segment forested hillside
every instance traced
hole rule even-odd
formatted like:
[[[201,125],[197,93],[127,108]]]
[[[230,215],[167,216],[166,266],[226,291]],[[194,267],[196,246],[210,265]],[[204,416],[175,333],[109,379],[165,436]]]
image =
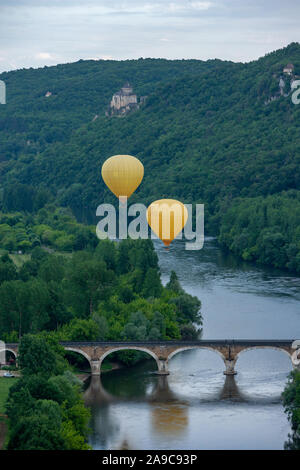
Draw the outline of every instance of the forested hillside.
[[[0,76],[7,83],[7,105],[0,108],[1,149],[0,157],[2,205],[4,211],[32,211],[50,202],[71,208],[80,221],[91,223],[95,221],[95,209],[99,203],[116,201],[100,178],[101,165],[108,156],[120,153],[138,156],[145,166],[145,179],[130,202],[140,201],[147,204],[164,196],[178,198],[187,203],[205,203],[206,232],[219,235],[223,244],[244,258],[300,272],[299,194],[300,176],[300,144],[299,129],[300,107],[292,103],[290,90],[291,78],[282,73],[286,63],[294,63],[296,74],[300,74],[300,44],[293,43],[256,61],[245,64],[218,61],[144,59],[119,62],[109,61],[86,61],[35,70],[31,69],[5,73]],[[105,111],[112,95],[128,79],[138,95],[147,95],[146,103],[137,111],[121,119],[105,117]],[[262,211],[264,223],[254,226],[258,211]],[[280,95],[279,80],[282,76],[285,82],[284,93]],[[46,98],[46,91],[51,91],[52,95]],[[274,207],[278,209],[274,217]]]

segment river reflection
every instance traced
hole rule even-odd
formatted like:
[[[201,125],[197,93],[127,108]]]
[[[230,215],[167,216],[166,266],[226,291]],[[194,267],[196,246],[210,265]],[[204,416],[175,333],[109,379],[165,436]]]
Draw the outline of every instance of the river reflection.
[[[190,350],[175,355],[170,362],[170,376],[156,376],[156,363],[151,360],[138,366],[103,374],[102,377],[92,377],[87,385],[85,396],[86,404],[92,409],[90,444],[96,449],[124,448],[141,449],[282,449],[290,428],[282,407],[281,397],[291,365],[288,356],[277,350],[251,350],[240,355],[236,366],[238,376],[223,376],[224,364],[219,355],[207,350]],[[300,317],[299,304],[300,294],[299,279],[281,272],[259,268],[240,262],[231,256],[222,254],[211,239],[200,252],[186,252],[178,241],[167,252],[156,242],[163,282],[167,282],[171,269],[176,271],[185,290],[201,299],[204,318],[203,338],[291,338],[300,337]]]
[[[174,436],[179,436],[184,433],[188,425],[188,412],[187,405],[182,404],[178,403],[165,403],[154,403],[151,412],[151,418],[152,432],[159,433],[166,435],[171,438]]]
[[[92,417],[90,442],[95,449],[119,448],[200,448],[281,448],[289,429],[280,401],[280,397],[290,365],[286,356],[275,351],[251,351],[246,361],[241,362],[238,376],[224,376],[222,363],[212,351],[195,350],[181,353],[170,361],[171,376],[159,376],[155,374],[155,364],[151,361],[126,370],[122,370],[91,377],[84,394],[86,403],[92,410]],[[263,369],[270,359],[272,353],[275,353],[277,365],[268,371]],[[251,356],[256,354],[256,361]]]

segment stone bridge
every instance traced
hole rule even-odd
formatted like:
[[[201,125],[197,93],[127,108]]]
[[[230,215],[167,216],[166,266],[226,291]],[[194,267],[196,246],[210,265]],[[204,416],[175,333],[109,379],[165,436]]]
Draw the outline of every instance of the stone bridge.
[[[300,368],[300,340],[198,340],[196,341],[147,341],[139,342],[135,341],[131,342],[61,342],[60,344],[68,351],[72,351],[80,354],[88,360],[93,375],[100,375],[101,365],[106,356],[114,352],[125,350],[135,350],[145,352],[154,358],[157,364],[158,374],[163,375],[169,374],[168,366],[168,362],[173,356],[182,351],[197,349],[208,349],[218,354],[223,360],[225,364],[224,375],[236,375],[235,366],[240,354],[248,350],[257,349],[272,349],[279,350],[287,354],[290,358],[294,367]],[[18,351],[18,343],[6,343],[5,347],[7,351],[11,351],[17,359]]]

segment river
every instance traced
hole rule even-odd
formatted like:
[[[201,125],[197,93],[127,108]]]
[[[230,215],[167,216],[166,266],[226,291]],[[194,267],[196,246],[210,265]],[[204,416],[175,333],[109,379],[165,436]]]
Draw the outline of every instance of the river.
[[[224,363],[215,352],[202,350],[180,352],[169,361],[170,375],[166,377],[155,376],[156,364],[151,361],[135,367],[111,372],[92,378],[85,393],[85,399],[92,412],[90,444],[95,449],[282,449],[290,429],[280,398],[292,366],[289,357],[282,352],[274,350],[253,350],[242,353],[236,365],[238,374],[234,377],[223,376]],[[231,255],[222,253],[214,239],[206,239],[203,250],[197,251],[185,251],[183,242],[174,241],[169,250],[165,250],[159,241],[155,241],[163,283],[168,281],[171,270],[175,270],[184,289],[201,300],[203,317],[203,338],[214,339],[279,339],[300,338],[300,278],[281,271],[254,266],[240,261]]]

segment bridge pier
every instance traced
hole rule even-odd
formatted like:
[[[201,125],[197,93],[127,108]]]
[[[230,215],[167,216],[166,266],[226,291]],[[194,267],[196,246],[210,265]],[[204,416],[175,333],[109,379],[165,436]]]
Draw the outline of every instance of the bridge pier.
[[[157,374],[160,375],[169,375],[168,365],[168,361],[167,359],[159,358],[157,361],[158,365],[158,369]]]
[[[223,373],[224,375],[229,376],[236,375],[237,373],[235,370],[236,359],[224,359],[225,366],[226,368],[224,372]]]
[[[91,373],[92,375],[96,375],[100,376],[101,366],[101,362],[103,361],[97,360],[91,360],[90,365],[91,363]]]

